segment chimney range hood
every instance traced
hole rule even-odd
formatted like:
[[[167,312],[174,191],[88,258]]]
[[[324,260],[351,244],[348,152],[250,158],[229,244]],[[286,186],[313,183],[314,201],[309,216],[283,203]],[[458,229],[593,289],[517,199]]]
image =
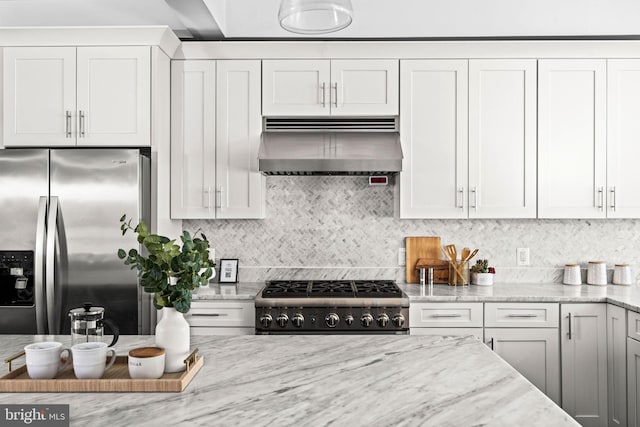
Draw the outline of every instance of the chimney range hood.
[[[267,175],[394,175],[401,171],[403,158],[396,118],[354,119],[355,118],[299,119],[266,118],[258,156],[260,171]]]

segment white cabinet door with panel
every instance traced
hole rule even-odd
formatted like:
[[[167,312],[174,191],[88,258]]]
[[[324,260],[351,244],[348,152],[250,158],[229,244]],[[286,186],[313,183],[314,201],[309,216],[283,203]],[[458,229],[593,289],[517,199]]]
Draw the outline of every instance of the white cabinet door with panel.
[[[561,331],[562,407],[574,418],[585,427],[603,427],[608,424],[607,411],[607,347],[606,324],[606,304],[561,304]]]
[[[485,342],[508,363],[556,403],[560,405],[560,354],[558,328],[485,328]]]
[[[626,348],[627,336],[627,328],[626,309],[611,304],[607,304],[607,357],[608,409],[608,426],[627,426],[627,366],[626,362],[627,352]]]
[[[3,140],[5,146],[74,146],[76,142],[75,136],[76,122],[76,47],[6,47],[3,53],[3,85],[4,89],[3,112]]]
[[[400,67],[401,83],[400,130],[403,153],[403,168],[400,174],[400,218],[467,218],[466,192],[468,167],[467,162],[468,137],[467,132],[467,96],[468,64],[466,60],[402,60]]]
[[[261,115],[260,110],[261,88],[261,75],[260,60],[222,60],[217,62],[216,77],[217,81],[216,158],[216,183],[218,195],[217,218],[265,218],[265,208],[266,178],[258,171],[258,152],[261,134]]]
[[[640,119],[640,59],[607,60],[607,218],[640,218],[640,170],[637,165],[637,161],[640,156]]]
[[[78,146],[150,146],[151,110],[151,78],[150,47],[77,47],[77,82]]]
[[[262,115],[269,116],[389,116],[398,114],[398,60],[264,60],[262,64]]]
[[[543,218],[604,218],[606,214],[605,204],[606,172],[606,59],[545,59],[538,61],[538,217]]]
[[[171,216],[175,219],[263,218],[265,214],[265,202],[266,180],[258,170],[257,153],[259,148],[261,127],[260,102],[260,61],[254,60],[190,60],[172,62]]]
[[[27,47],[5,48],[4,53],[4,144],[8,146],[150,146],[151,82],[150,47],[125,46],[121,47]]]
[[[171,217],[185,219],[212,219],[216,217],[215,200],[215,181],[216,159],[215,151],[216,135],[216,63],[212,60],[200,61],[171,61]]]
[[[469,218],[536,218],[536,97],[537,77],[536,60],[501,59],[469,60]]]
[[[639,341],[630,337],[627,340],[627,406],[627,425],[630,427],[640,427],[640,341]]]

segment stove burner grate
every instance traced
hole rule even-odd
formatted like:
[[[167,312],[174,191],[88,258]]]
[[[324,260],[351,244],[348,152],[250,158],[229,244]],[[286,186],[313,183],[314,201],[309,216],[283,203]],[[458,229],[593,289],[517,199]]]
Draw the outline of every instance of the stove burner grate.
[[[393,280],[317,280],[313,281],[297,280],[276,280],[268,282],[262,293],[262,298],[302,298],[306,297],[315,298],[388,298],[397,298],[402,297],[402,292]]]

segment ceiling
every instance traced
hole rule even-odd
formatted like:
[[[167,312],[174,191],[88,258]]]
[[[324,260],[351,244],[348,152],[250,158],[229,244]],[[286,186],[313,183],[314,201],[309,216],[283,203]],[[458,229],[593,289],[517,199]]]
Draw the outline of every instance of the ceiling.
[[[496,0],[353,0],[354,20],[352,25],[341,31],[323,36],[322,39],[380,39],[485,38],[608,37],[637,39],[640,34],[640,3],[636,0],[538,0],[534,1]],[[111,26],[168,25],[182,40],[253,40],[304,39],[313,37],[288,33],[279,26],[277,16],[280,0],[0,0],[0,27],[29,26]]]

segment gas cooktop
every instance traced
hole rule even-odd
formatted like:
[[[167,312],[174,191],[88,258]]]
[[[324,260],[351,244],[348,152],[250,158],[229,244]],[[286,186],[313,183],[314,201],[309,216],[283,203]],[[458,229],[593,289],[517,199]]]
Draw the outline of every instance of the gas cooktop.
[[[268,281],[262,292],[262,298],[323,298],[327,297],[332,298],[397,298],[402,297],[402,292],[393,280],[389,280],[279,280]]]

